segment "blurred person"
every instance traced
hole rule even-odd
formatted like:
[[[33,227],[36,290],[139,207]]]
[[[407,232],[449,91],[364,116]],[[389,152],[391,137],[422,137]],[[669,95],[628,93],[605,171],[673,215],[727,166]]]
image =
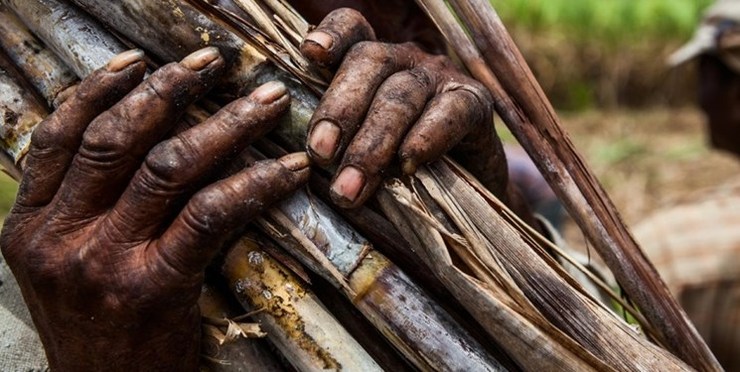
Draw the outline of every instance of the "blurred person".
[[[729,371],[740,371],[740,183],[733,182],[716,187],[649,216],[634,228],[636,238],[713,351],[722,365]],[[692,40],[669,57],[669,64],[676,66],[692,60],[698,60],[698,95],[700,107],[706,113],[709,143],[715,148],[740,157],[740,0],[720,0],[708,9]]]

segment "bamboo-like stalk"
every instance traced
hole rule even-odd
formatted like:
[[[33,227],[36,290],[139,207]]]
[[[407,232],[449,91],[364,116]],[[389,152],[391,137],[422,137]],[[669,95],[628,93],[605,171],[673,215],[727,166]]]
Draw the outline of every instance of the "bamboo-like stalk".
[[[366,317],[408,358],[421,370],[504,370],[503,366],[485,352],[483,347],[457,324],[443,309],[430,298],[387,258],[373,249],[369,242],[357,233],[321,201],[302,190],[267,212],[267,216],[258,220],[258,224],[282,246],[313,271],[321,275],[345,294]]]
[[[499,293],[516,293],[519,289],[527,298],[512,296],[512,300],[525,311],[534,323],[541,323],[545,319],[606,365],[617,370],[653,370],[665,368],[672,370],[688,370],[688,366],[671,354],[636,334],[631,328],[598,305],[577,288],[577,284],[568,282],[568,275],[535,242],[527,242],[521,232],[512,227],[521,222],[511,221],[515,215],[481,187],[477,189],[467,182],[459,182],[468,178],[461,170],[454,171],[446,162],[436,162],[417,173],[414,191],[408,190],[398,181],[390,190],[402,196],[406,215],[424,223],[415,223],[416,228],[408,231],[403,235],[416,234],[421,243],[416,245],[417,249],[428,251],[437,258],[428,260],[430,265],[440,266],[437,271],[454,273],[455,269],[445,266],[447,260],[439,259],[451,248],[474,272],[471,279],[494,286],[503,284]],[[457,226],[461,232],[450,232],[443,226]],[[498,211],[479,207],[492,203]],[[553,328],[542,328],[549,334],[558,335]],[[518,357],[529,359],[533,356],[528,352]],[[470,306],[473,302],[467,297],[462,303]],[[449,216],[450,221],[439,221],[440,216]],[[485,325],[489,320],[484,317],[478,322]],[[430,213],[436,209],[442,209],[445,213]],[[538,309],[544,318],[534,313],[533,309]],[[472,314],[476,312],[476,308],[469,308]],[[429,237],[439,236],[436,242]],[[517,359],[521,364],[528,361]],[[566,340],[559,344],[569,344]]]
[[[48,113],[44,105],[31,93],[26,82],[15,69],[4,53],[0,52],[0,143],[5,151],[0,158],[3,167],[8,174],[16,180],[20,180],[21,175],[18,164],[27,151],[33,129],[39,124]]]
[[[416,305],[424,304],[424,308],[435,310],[431,316],[425,318],[418,310],[396,313],[392,307],[383,309],[380,302],[388,299],[381,296],[381,286],[370,286],[361,279],[351,281],[364,290],[373,289],[374,296],[366,296],[363,301],[359,301],[366,314],[380,330],[421,367],[431,368],[428,359],[433,358],[439,364],[438,368],[456,369],[456,365],[472,367],[488,366],[489,370],[500,369],[498,363],[486,355],[481,347],[468,335],[438,306],[421,292],[419,288],[411,284],[410,280],[386,259],[379,254],[373,254],[371,259],[365,265],[367,273],[356,276],[365,280],[385,280],[397,291],[409,290],[407,296],[418,296]],[[317,102],[315,98],[311,100],[299,99],[308,94],[298,91],[293,96],[301,101],[298,108],[294,107],[288,134],[283,133],[282,136],[295,144],[297,138],[305,139],[305,124],[310,116],[310,111],[296,111],[303,107],[310,107]],[[130,3],[125,13],[121,8],[113,8],[112,14],[130,14],[131,22],[164,18],[161,12],[175,11],[184,14],[189,13],[186,3],[164,9],[158,8],[161,13],[156,13],[154,8],[143,8],[148,15],[136,13],[143,9]],[[333,265],[323,265],[319,272],[335,270],[327,276],[339,287],[343,287],[346,294],[354,297],[353,289],[349,286],[348,273],[363,260],[364,255],[357,255],[355,263],[337,270]],[[170,38],[168,42],[181,46],[193,41],[192,37],[178,36],[183,30],[198,31],[202,26],[185,25],[172,34],[158,38]],[[359,235],[348,229],[332,236],[334,247],[344,247],[341,236],[347,236],[353,239]],[[145,39],[151,36],[151,30],[144,32],[130,32],[126,35],[137,43],[152,42]],[[414,335],[413,331],[403,326],[410,322],[428,325],[430,331]],[[338,217],[333,215],[321,223],[327,232],[340,226]],[[324,207],[317,215],[326,215],[330,209]],[[128,24],[125,19],[115,18],[119,25]],[[265,69],[261,69],[264,78],[276,77],[272,74],[264,75]],[[236,71],[237,75],[248,77],[247,73]],[[220,33],[212,30],[217,26],[211,24],[209,31]],[[311,259],[321,259],[321,255],[314,255]],[[258,63],[249,67],[261,68]],[[399,338],[396,333],[407,334]],[[127,2],[122,1],[116,6],[121,6]],[[315,205],[321,202],[317,200],[311,202]],[[197,22],[201,22],[200,17],[195,17]],[[167,54],[163,52],[161,56],[166,58]],[[375,272],[367,268],[376,268]],[[244,49],[246,54],[251,49]],[[199,43],[192,48],[200,47]],[[166,34],[159,30],[158,34]],[[381,310],[388,311],[384,315]],[[159,50],[165,48],[160,45]],[[106,17],[111,18],[110,13]],[[345,270],[344,274],[339,272]]]
[[[335,227],[337,217],[329,217],[328,222],[321,225],[306,225],[301,213],[287,209],[283,206],[270,212],[271,221],[263,225],[270,228],[279,241],[345,293],[370,320],[421,369],[467,369],[484,366],[499,368],[497,364],[481,351],[481,347],[465,338],[457,343],[448,341],[428,340],[446,334],[465,335],[446,315],[383,256],[367,248],[361,237],[351,235],[352,230],[338,233],[339,237],[329,234],[330,243],[356,242],[362,247],[338,262],[329,252],[336,252],[332,246],[322,252],[321,236]],[[511,337],[504,345],[510,353],[517,354],[517,360],[525,366],[548,369],[557,366],[567,369],[609,369],[608,364],[553,326],[535,310],[522,306],[528,302],[525,294],[513,284],[513,276],[500,268],[495,271],[499,277],[490,276],[491,266],[476,264],[475,260],[465,262],[475,269],[478,275],[484,274],[488,281],[482,283],[466,280],[470,273],[453,267],[448,251],[440,250],[436,253],[444,265],[438,269],[449,289],[466,302],[471,312],[486,330],[496,338]],[[305,90],[291,85],[294,102],[298,101],[303,109],[297,111],[293,107],[292,116],[280,133],[284,141],[294,147],[302,147],[305,140],[305,125],[317,100]],[[175,44],[158,46],[160,49],[193,50],[200,47],[199,39],[184,34],[199,32],[193,21],[174,31],[157,27],[159,33],[169,33]],[[156,15],[138,14],[141,10],[134,0],[124,0],[115,4],[127,7],[126,17],[140,18],[149,20],[176,15],[173,11],[182,10],[177,1],[171,2]],[[237,76],[252,76],[250,84],[279,76],[275,70],[262,63],[251,66],[259,71],[237,71],[243,64],[235,63]],[[460,249],[464,245],[452,242],[449,234],[424,237],[422,247],[445,247],[439,241]],[[137,44],[152,41],[139,39],[147,34],[136,31],[126,33],[127,27],[116,29]],[[636,357],[665,358],[660,351],[648,348]],[[485,251],[475,247],[466,247],[474,252],[459,250],[457,255],[484,255]],[[308,198],[309,202],[298,203],[296,208],[315,207],[317,200]],[[391,194],[391,199],[398,209],[405,204],[400,196]],[[412,222],[422,227],[425,221],[417,214]],[[409,324],[426,328],[421,331],[408,328]],[[495,282],[509,283],[504,286],[493,286]],[[69,28],[60,28],[59,33],[69,32]],[[324,215],[325,211],[315,208],[317,214]],[[232,53],[230,58],[238,58],[240,53]],[[180,17],[181,22],[189,21],[187,17]],[[394,292],[393,288],[400,288],[402,293]],[[493,208],[481,204],[480,208]],[[626,337],[616,333],[613,337]],[[108,3],[100,2],[103,8]],[[285,202],[296,203],[296,199]],[[467,348],[471,350],[453,351]]]
[[[47,104],[51,107],[55,107],[59,104],[57,98],[63,96],[63,92],[78,81],[77,76],[54,54],[49,50],[28,30],[11,10],[4,5],[0,5],[0,45],[14,65],[21,69],[25,77],[46,100]]]
[[[207,324],[210,322],[203,322],[203,334],[201,344],[201,354],[209,372],[235,372],[253,370],[258,365],[260,371],[271,372],[283,371],[284,367],[277,361],[277,357],[268,350],[262,339],[247,338],[242,336],[229,340],[227,335],[228,331],[224,332],[214,324]],[[233,326],[244,315],[243,311],[237,312],[224,297],[220,291],[209,285],[205,285],[198,302],[202,317],[209,319],[214,323],[221,323],[218,325]]]
[[[269,338],[298,370],[305,371],[338,370],[349,368],[365,371],[382,371],[378,365],[325,308],[317,298],[294,276],[283,266],[261,250],[257,240],[247,237],[240,240],[227,252],[223,271],[238,300],[248,309],[264,309],[254,316],[268,332]]]
[[[81,11],[69,11],[69,5],[55,0],[2,0],[2,2],[12,9],[27,26],[52,50],[68,64],[78,76],[86,76],[96,69],[105,65],[112,57],[128,48],[113,36],[107,33],[101,33],[87,26],[97,23]]]
[[[476,78],[483,82],[495,97],[497,110],[553,188],[627,292],[657,329],[661,341],[670,346],[671,350],[696,368],[710,370],[721,369],[711,352],[673,297],[655,269],[647,259],[623,223],[612,202],[575,148],[560,124],[556,114],[508,33],[488,1],[478,0],[465,1],[451,0],[451,4],[471,34],[474,45],[454,19],[443,0],[417,0],[443,32],[452,46]]]
[[[382,370],[364,350],[320,304],[316,298],[291,277],[288,284],[301,291],[301,300],[292,304],[289,297],[274,297],[281,300],[283,307],[257,316],[269,325],[270,333],[284,354],[301,370],[312,370],[339,369],[343,365],[355,366],[364,370]],[[285,280],[290,274],[267,256],[265,260],[271,270],[262,270],[254,284],[268,286],[277,291],[281,285],[286,284]],[[54,24],[53,13],[40,11],[37,7],[49,4],[48,0],[45,4],[29,2],[15,4],[22,14],[34,15],[33,21],[28,23],[36,30],[42,29],[44,24]],[[62,27],[55,33],[44,33],[51,43],[57,43],[73,39],[77,29],[70,27]],[[86,34],[105,38],[106,33],[102,28],[96,27],[94,22],[81,16],[68,18],[82,21],[75,26],[85,25]],[[247,275],[250,271],[239,265],[244,264],[244,260],[234,253],[230,259],[227,271],[230,275]],[[101,63],[95,56],[96,50],[88,50],[83,62],[78,65],[80,74],[93,69],[94,65]],[[289,306],[301,322],[281,322],[275,317],[281,317]],[[107,53],[123,52],[123,45],[108,49]],[[65,5],[57,2],[54,9],[60,9]],[[259,292],[253,299],[263,296],[265,292]],[[74,14],[74,9],[68,8],[65,12]],[[294,329],[300,325],[309,327],[302,329]],[[197,115],[203,115],[203,110],[198,110]],[[15,148],[12,144],[5,148]],[[244,291],[241,298],[246,299]]]

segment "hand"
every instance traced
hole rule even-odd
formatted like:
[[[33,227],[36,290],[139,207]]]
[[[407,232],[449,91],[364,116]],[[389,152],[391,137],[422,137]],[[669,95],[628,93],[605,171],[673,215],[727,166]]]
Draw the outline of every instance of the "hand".
[[[327,16],[316,29],[307,36],[301,47],[302,53],[312,62],[325,67],[339,66],[333,81],[320,103],[310,123],[308,151],[313,160],[324,166],[341,159],[338,170],[332,181],[331,194],[334,202],[343,207],[356,207],[369,198],[378,187],[391,163],[397,159],[404,174],[413,174],[418,166],[440,157],[448,151],[501,199],[507,201],[509,196],[506,164],[502,146],[493,128],[492,115],[492,100],[488,92],[481,84],[459,71],[447,57],[428,54],[412,43],[390,44],[376,42],[373,29],[359,13],[350,9],[338,9]]]
[[[52,370],[196,370],[200,335],[200,316],[197,304],[205,268],[231,231],[308,180],[308,157],[302,153],[262,162],[220,181],[198,188],[219,164],[268,131],[289,105],[289,97],[282,83],[266,83],[249,96],[235,101],[202,123],[165,140],[188,105],[206,93],[224,69],[224,61],[216,48],[207,48],[159,69],[142,82],[146,67],[139,51],[123,53],[81,83],[74,94],[34,132],[18,197],[2,232],[2,252],[18,281],[40,335]]]

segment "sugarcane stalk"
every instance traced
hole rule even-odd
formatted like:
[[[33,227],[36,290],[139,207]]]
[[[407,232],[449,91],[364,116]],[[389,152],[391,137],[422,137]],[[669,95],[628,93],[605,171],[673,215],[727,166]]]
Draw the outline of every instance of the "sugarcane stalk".
[[[325,248],[311,239],[316,238],[316,229],[302,231],[301,220],[287,210],[270,211],[272,232],[279,232],[279,242],[292,249],[297,256],[331,281],[356,303],[358,307],[390,339],[416,363],[418,367],[423,369],[481,366],[498,367],[495,362],[475,349],[475,343],[468,343],[467,339],[461,342],[461,348],[472,347],[472,351],[449,357],[450,343],[444,342],[436,344],[426,339],[459,328],[446,318],[444,312],[437,310],[434,303],[430,300],[384,257],[370,250],[359,250],[352,259],[334,263],[320,248]],[[446,282],[451,291],[468,295],[467,300],[471,303],[485,306],[473,307],[471,311],[494,336],[499,332],[516,340],[510,342],[511,348],[523,352],[533,345],[545,351],[534,366],[545,367],[548,361],[559,361],[557,365],[565,367],[604,369],[605,364],[589,352],[573,345],[573,341],[559,333],[531,311],[522,315],[516,312],[524,310],[513,301],[478,300],[473,295],[492,290],[483,285],[460,280]],[[305,125],[310,115],[310,109],[317,100],[313,98],[302,102],[304,110],[293,116],[283,139],[295,146],[302,146],[305,139]],[[419,338],[418,329],[408,330],[408,324],[432,324],[431,332],[422,332],[420,343],[412,344],[405,338],[412,336]],[[496,326],[484,322],[488,309],[495,309],[498,320],[511,322],[511,325]],[[304,89],[297,89],[293,100],[311,96]],[[409,293],[416,297],[409,301],[386,302],[390,299],[405,299]],[[270,70],[261,63],[254,67],[260,70],[260,74]],[[432,311],[432,316],[417,310],[421,308]],[[269,78],[276,76],[267,74],[253,80]],[[131,35],[125,35],[136,43],[141,42]],[[448,268],[440,272],[451,275],[452,270]],[[419,344],[427,348],[422,351],[415,350]],[[402,293],[392,292],[393,288],[402,288]],[[507,305],[515,311],[503,312]],[[442,355],[450,360],[437,360]],[[241,76],[247,76],[252,73],[241,72]],[[533,324],[548,331],[537,330]],[[566,355],[552,357],[550,353]],[[574,357],[570,347],[579,355]],[[404,203],[397,197],[395,203]],[[459,276],[463,279],[465,274],[460,271]],[[176,44],[179,49],[185,42]],[[485,271],[485,267],[480,266],[478,270]],[[517,295],[518,300],[522,299],[524,295]],[[438,362],[447,363],[442,365],[434,365]],[[192,32],[199,31],[191,26]],[[526,355],[519,358],[526,359]]]
[[[433,301],[386,257],[374,250],[368,242],[318,199],[302,191],[266,212],[270,219],[260,218],[257,223],[275,238],[277,242],[312,270],[322,276],[345,294],[366,317],[408,358],[419,368],[426,370],[472,370],[482,368],[486,370],[501,370],[505,368],[483,352],[484,348],[468,334],[437,304]]]
[[[247,314],[234,309],[224,297],[221,292],[212,286],[205,284],[198,302],[202,317],[206,320],[203,323],[203,332],[201,344],[201,354],[208,371],[219,372],[235,372],[251,370],[258,366],[260,371],[271,372],[277,372],[285,369],[277,360],[277,357],[268,350],[263,340],[256,338],[248,338],[238,334],[235,338],[230,337],[229,327],[246,326],[241,323]],[[259,329],[259,324],[249,324],[255,326]]]
[[[471,266],[465,270],[455,266],[445,244],[454,242],[454,239],[445,240],[441,233],[444,229],[435,230],[435,223],[425,223],[407,207],[408,200],[413,199],[406,188],[390,183],[379,193],[378,198],[385,213],[402,233],[404,237],[419,254],[420,258],[425,261],[453,294],[468,310],[483,328],[487,330],[524,370],[609,370],[605,364],[547,323],[543,322],[538,312],[526,306],[529,302],[516,286],[511,284],[511,280],[505,272],[498,270],[498,280],[486,282],[480,281],[470,275],[471,271],[479,277],[490,278],[486,268],[467,262]],[[407,202],[398,204],[399,197]],[[455,252],[462,255],[466,252]]]
[[[23,24],[11,10],[4,5],[0,5],[0,45],[14,65],[20,69],[25,77],[45,99],[49,107],[56,107],[59,102],[58,98],[62,98],[65,90],[74,85],[78,80],[77,76],[52,52],[45,47]]]
[[[402,326],[410,321],[419,321],[424,319],[418,311],[389,316],[389,314],[379,314],[380,306],[375,306],[369,299],[378,300],[378,298],[370,296],[356,303],[364,305],[366,314],[373,319],[376,326],[385,330],[384,334],[402,343],[395,345],[403,350],[417,362],[419,366],[431,367],[426,359],[431,355],[438,357],[445,356],[445,358],[439,358],[439,366],[434,366],[443,369],[447,366],[451,369],[455,369],[455,363],[466,366],[488,366],[488,369],[499,369],[497,363],[482,352],[483,349],[437,306],[416,287],[410,286],[409,293],[421,296],[418,304],[424,304],[426,308],[435,310],[434,314],[429,320],[433,331],[422,335],[416,335],[415,340],[432,348],[428,350],[419,350],[419,346],[395,336],[391,336],[391,332],[405,332],[410,335],[411,331]],[[378,270],[379,283],[385,280],[395,286],[401,286],[410,285],[410,281],[394,266],[386,270],[390,263],[386,258],[378,254],[372,254],[374,258],[363,263]],[[357,261],[346,266],[335,266],[327,264],[321,266],[323,272],[330,271],[327,277],[336,285],[343,288],[346,294],[354,298],[353,289],[349,286],[348,273],[364,260],[364,256],[348,254],[347,257],[352,257]],[[310,112],[301,111],[296,121],[295,108],[290,128],[301,128],[297,130],[293,129],[287,137],[291,139],[298,138],[305,138],[305,124],[310,116]],[[330,246],[345,248],[347,243],[341,239],[342,236],[359,236],[350,230],[340,231],[330,238],[337,240]],[[321,224],[329,225],[325,231],[333,231],[338,226],[347,226],[337,224],[338,217],[333,215]],[[118,8],[114,8],[113,14],[127,13],[141,15],[134,17],[138,23],[146,16],[132,11],[143,9],[136,7],[124,12]],[[137,43],[146,41],[141,38],[152,36],[145,33],[130,33],[125,35]],[[187,5],[181,4],[160,10],[186,13]],[[163,18],[161,12],[158,16],[153,8],[145,8],[151,19]],[[317,102],[316,98],[312,100],[303,100],[298,108],[309,107]],[[181,46],[192,42],[193,38],[181,37],[175,45]],[[185,25],[175,33],[185,30],[196,31],[203,26],[189,26]],[[310,260],[321,260],[322,254],[315,254]],[[302,98],[306,93],[298,92],[292,96]],[[365,283],[361,280],[356,280],[361,289],[368,290],[359,284]],[[326,209],[316,213],[327,214],[328,208],[322,207]],[[477,345],[472,351],[466,349],[471,345]],[[242,72],[236,74],[242,76],[248,76],[249,74]],[[167,57],[163,51],[159,57]],[[127,2],[118,2],[118,7]],[[214,24],[208,28],[213,32]],[[261,67],[252,63],[251,67]],[[386,309],[394,314],[393,309]],[[196,17],[196,21],[200,22],[200,18]],[[201,46],[193,44],[193,48]],[[268,74],[267,78],[275,77]],[[427,337],[430,333],[434,338]],[[379,275],[382,269],[384,275]],[[450,348],[447,344],[456,346]],[[316,205],[319,201],[311,202]],[[366,277],[373,278],[367,273]],[[246,64],[237,64],[238,67]],[[416,320],[411,315],[417,316]],[[165,34],[160,30],[159,34]]]
[[[445,213],[429,213],[423,221],[449,216],[453,224],[436,222],[435,230],[449,225],[460,227],[461,233],[444,232],[451,237],[460,235],[457,241],[471,246],[456,252],[461,259],[472,266],[479,262],[492,273],[505,271],[513,284],[510,288],[519,288],[527,297],[527,303],[515,298],[520,305],[534,306],[552,324],[610,367],[619,370],[654,370],[664,368],[675,370],[689,370],[688,366],[667,351],[638,336],[631,328],[598,305],[581,290],[573,290],[578,284],[568,282],[568,275],[541,247],[524,239],[520,230],[515,229],[516,224],[506,220],[516,217],[481,187],[477,191],[472,185],[460,182],[460,168],[457,173],[446,162],[436,162],[417,173],[416,195],[406,192],[405,200],[418,200],[417,207],[408,209],[417,213],[440,207]],[[432,249],[447,250],[444,245],[437,248],[432,243],[423,245],[428,250]],[[404,185],[396,181],[394,189],[397,193],[403,192]],[[501,212],[479,207],[493,203]],[[476,276],[481,279],[487,275],[485,271],[476,271]],[[496,273],[495,278],[499,280],[508,277]],[[422,191],[428,193],[429,198],[420,197]],[[643,355],[651,357],[633,358],[632,355]]]
[[[248,309],[263,309],[255,316],[267,331],[271,341],[298,370],[305,371],[338,370],[345,368],[367,371],[382,371],[378,365],[325,308],[312,292],[283,266],[260,249],[258,240],[252,237],[246,237],[238,241],[227,253],[223,269],[224,274],[238,300]]]
[[[97,23],[82,11],[70,11],[68,4],[52,0],[2,0],[2,2],[12,9],[25,24],[52,50],[68,64],[78,76],[86,76],[96,69],[105,65],[112,57],[128,48],[113,36],[108,33],[102,33],[88,27],[88,25]]]
[[[363,346],[385,371],[409,372],[418,370],[400,353],[396,349],[362,313],[358,311],[354,304],[332,285],[317,275],[310,275],[310,286],[325,306],[330,309],[332,314],[359,343]]]
[[[260,218],[257,223],[282,246],[313,271],[322,276],[345,294],[360,311],[408,358],[419,368],[425,370],[501,370],[506,369],[484,352],[484,348],[397,267],[383,255],[373,249],[369,242],[356,232],[320,200],[303,191],[299,191],[265,214],[269,217]]]
[[[486,85],[496,99],[496,109],[522,145],[534,160],[541,172],[627,292],[657,329],[660,340],[679,356],[696,368],[710,370],[721,368],[709,349],[670,293],[657,272],[645,256],[625,226],[610,199],[575,148],[559,122],[558,117],[490,3],[482,0],[462,1],[455,0],[449,1],[473,37],[471,42],[442,0],[418,0],[443,33],[474,76]]]
[[[5,151],[0,157],[3,167],[8,174],[16,180],[20,180],[21,174],[19,165],[28,148],[33,130],[43,119],[48,113],[44,105],[31,92],[32,90],[16,70],[4,53],[0,52],[0,144]]]

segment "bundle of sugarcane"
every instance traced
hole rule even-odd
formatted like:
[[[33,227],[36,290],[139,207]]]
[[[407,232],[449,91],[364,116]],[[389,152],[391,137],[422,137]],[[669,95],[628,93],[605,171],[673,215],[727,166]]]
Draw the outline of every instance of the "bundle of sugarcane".
[[[471,70],[497,97],[497,109],[539,165],[645,316],[633,310],[652,342],[600,305],[546,253],[549,243],[519,220],[463,170],[447,159],[420,168],[413,178],[388,182],[378,196],[382,212],[363,210],[338,215],[315,194],[302,191],[267,212],[256,224],[265,234],[346,298],[406,361],[421,370],[579,369],[719,369],[718,365],[630,237],[603,191],[574,151],[553,113],[487,2],[451,2],[484,54],[480,53],[442,1],[420,1]],[[206,45],[217,45],[232,65],[227,79],[211,97],[213,102],[240,95],[243,90],[271,79],[283,79],[291,89],[292,109],[274,135],[286,148],[303,149],[307,124],[323,86],[321,73],[312,70],[296,48],[309,26],[282,1],[198,1],[172,0],[164,2],[74,0],[83,10],[60,0],[2,0],[16,15],[3,8],[3,18],[19,17],[32,32],[26,32],[18,21],[1,22],[12,29],[2,34],[28,38],[30,42],[2,41],[6,59],[2,83],[9,87],[2,134],[7,169],[17,176],[32,125],[47,113],[38,96],[52,107],[72,82],[70,76],[84,77],[116,54],[132,46],[142,48],[157,62],[174,61]],[[382,342],[350,334],[321,302],[327,289],[313,294],[271,256],[300,272],[299,266],[261,238],[241,239],[227,254],[223,272],[239,300],[248,308],[268,308],[258,316],[272,341],[292,365],[302,370],[405,368],[386,347],[373,347]],[[192,123],[206,117],[215,104],[208,102],[189,110]],[[266,141],[259,146],[259,152],[276,156],[282,149]],[[392,261],[401,260],[410,273],[434,273],[409,277]],[[25,121],[7,120],[23,112]],[[348,331],[356,320],[343,319]],[[379,249],[391,254],[389,260]]]

